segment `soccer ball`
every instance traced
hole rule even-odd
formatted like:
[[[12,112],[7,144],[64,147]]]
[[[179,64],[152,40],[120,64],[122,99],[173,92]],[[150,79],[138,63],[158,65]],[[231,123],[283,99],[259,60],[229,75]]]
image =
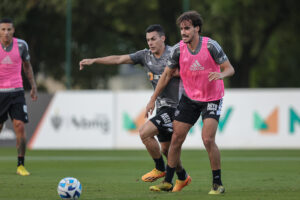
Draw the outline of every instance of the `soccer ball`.
[[[71,177],[68,177],[64,178],[59,182],[57,190],[58,194],[61,198],[61,199],[66,200],[75,200],[79,199],[80,196],[82,191],[82,187],[80,182],[75,178]]]

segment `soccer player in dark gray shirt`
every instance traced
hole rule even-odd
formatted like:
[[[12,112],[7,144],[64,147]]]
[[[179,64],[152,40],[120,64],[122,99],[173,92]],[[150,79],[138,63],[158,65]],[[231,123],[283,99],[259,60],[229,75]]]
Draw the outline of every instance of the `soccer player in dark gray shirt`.
[[[151,171],[143,176],[142,175],[142,180],[146,182],[152,182],[160,178],[165,176],[165,165],[160,150],[159,144],[154,137],[156,135],[160,143],[162,153],[167,156],[173,130],[172,122],[173,120],[174,114],[179,98],[179,86],[180,80],[178,76],[175,76],[176,72],[166,87],[156,100],[156,115],[145,123],[140,129],[139,131],[141,139],[155,163],[155,168]],[[165,34],[162,27],[156,24],[154,25],[150,25],[146,30],[146,38],[149,49],[141,50],[131,54],[123,55],[115,55],[104,57],[88,59],[84,59],[79,63],[81,71],[86,65],[99,64],[109,65],[120,64],[142,64],[148,75],[150,82],[155,90],[157,83],[167,64],[170,54],[170,47],[165,45]],[[176,172],[178,176],[177,182],[184,181],[188,175],[182,167],[180,161],[176,168]],[[147,112],[145,116],[148,116]]]

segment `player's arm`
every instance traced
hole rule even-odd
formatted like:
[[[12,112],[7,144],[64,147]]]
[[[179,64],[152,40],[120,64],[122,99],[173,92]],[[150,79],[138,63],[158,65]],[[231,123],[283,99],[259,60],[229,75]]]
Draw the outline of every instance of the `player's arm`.
[[[233,75],[235,72],[234,68],[233,67],[229,61],[230,60],[225,61],[224,63],[220,64],[221,71],[220,73],[218,72],[210,72],[208,76],[209,80],[210,81],[222,79]]]
[[[208,76],[209,81],[219,80],[233,75],[235,71],[234,70],[234,69],[223,50],[221,46],[214,40],[209,39],[207,46],[210,53],[215,62],[219,64],[221,69],[221,72],[210,72]]]
[[[101,57],[97,58],[85,59],[81,60],[79,64],[80,68],[80,70],[84,69],[84,66],[86,66],[94,64],[112,65],[127,64],[133,64],[133,62],[129,55],[113,55],[111,56]]]
[[[23,61],[23,67],[24,73],[26,76],[31,86],[31,90],[30,95],[33,101],[36,101],[37,99],[37,89],[36,84],[34,79],[34,75],[30,61]]]
[[[148,104],[147,105],[146,110],[145,117],[148,117],[149,112],[151,116],[155,106],[155,102],[156,100],[159,95],[167,85],[170,80],[173,76],[173,75],[176,70],[176,68],[173,68],[165,67],[165,69],[159,80],[154,92]]]

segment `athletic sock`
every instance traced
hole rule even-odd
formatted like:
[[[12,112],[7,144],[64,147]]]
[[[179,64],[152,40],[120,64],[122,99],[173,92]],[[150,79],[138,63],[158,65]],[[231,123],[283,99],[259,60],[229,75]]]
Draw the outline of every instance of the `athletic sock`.
[[[187,174],[184,168],[180,171],[176,172],[177,175],[179,180],[184,181],[182,180],[186,180],[187,176]]]
[[[172,168],[167,165],[167,170],[166,175],[164,181],[169,182],[167,183],[172,183],[172,181],[175,171],[176,168],[174,168],[176,167]]]
[[[158,171],[163,171],[164,173],[165,169],[165,165],[162,155],[161,157],[157,159],[153,159],[155,163],[156,169],[160,170]]]
[[[222,185],[221,176],[221,169],[217,169],[219,170],[212,170],[213,180],[213,184],[215,184]]]
[[[17,166],[23,165],[24,167],[24,157],[22,156],[18,156],[18,165]]]

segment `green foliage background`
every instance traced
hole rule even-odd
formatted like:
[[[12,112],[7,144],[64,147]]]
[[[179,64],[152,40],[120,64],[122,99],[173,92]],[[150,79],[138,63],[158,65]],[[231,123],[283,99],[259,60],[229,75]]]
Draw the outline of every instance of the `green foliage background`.
[[[300,87],[300,80],[298,76],[300,72],[299,65],[300,61],[299,52],[300,18],[298,14],[299,2],[295,0],[279,0],[275,1],[269,0],[258,1],[246,0],[189,0],[189,6],[191,10],[197,10],[204,18],[203,34],[212,38],[219,42],[236,70],[235,76],[226,81],[227,87],[239,88],[258,87]],[[106,66],[98,66],[79,72],[78,62],[82,59],[88,57],[97,57],[115,54],[128,54],[147,47],[144,31],[148,25],[158,23],[164,26],[167,36],[167,43],[174,46],[180,39],[179,30],[176,25],[176,19],[183,11],[183,0],[72,0],[72,89],[106,89],[108,79],[118,73],[118,67]],[[10,17],[14,19],[16,30],[15,36],[26,40],[29,46],[35,73],[42,73],[57,80],[64,82],[65,46],[66,0],[2,0],[0,6],[0,17]]]

